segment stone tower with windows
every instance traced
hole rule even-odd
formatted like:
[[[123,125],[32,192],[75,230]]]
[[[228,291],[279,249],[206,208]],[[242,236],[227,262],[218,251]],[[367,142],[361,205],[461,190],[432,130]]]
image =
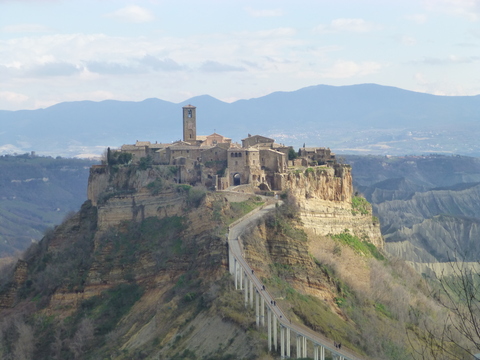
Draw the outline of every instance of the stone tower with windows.
[[[196,144],[196,107],[191,105],[183,106],[183,141],[193,144]]]

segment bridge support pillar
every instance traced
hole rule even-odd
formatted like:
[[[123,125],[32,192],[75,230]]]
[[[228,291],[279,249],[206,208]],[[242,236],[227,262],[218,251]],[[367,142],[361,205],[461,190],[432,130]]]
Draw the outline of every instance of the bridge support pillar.
[[[233,263],[233,271],[235,283],[235,289],[238,289],[238,266],[236,258],[234,258]]]
[[[270,308],[271,307],[267,307],[267,318],[268,336],[268,349],[270,353],[272,350],[272,318],[272,312]]]
[[[243,273],[244,273],[242,268],[240,266],[239,271],[239,284],[240,290],[243,290]]]
[[[247,276],[244,276],[244,295],[245,307],[247,307],[248,303],[248,281],[249,281]]]
[[[286,328],[286,357],[289,358],[290,358],[291,354],[290,335],[290,328]]]
[[[273,315],[273,334],[274,350],[277,351],[278,344],[277,333],[277,318],[274,312]]]
[[[285,327],[281,325],[280,326],[280,355],[282,359],[285,358]]]
[[[263,297],[261,297],[261,314],[260,312],[261,325],[262,327],[265,326],[265,301]]]
[[[325,360],[325,348],[322,346],[320,346],[320,360]]]
[[[303,337],[303,355],[302,357],[306,358],[308,357],[307,350],[307,338],[305,337]]]
[[[313,351],[314,359],[315,360],[319,360],[319,346],[316,344],[314,344],[314,349],[313,347],[314,353]]]
[[[257,329],[258,329],[260,325],[260,321],[259,304],[259,296],[258,289],[255,289],[255,309],[256,325]]]
[[[302,356],[301,345],[302,347],[302,337],[299,335],[297,335],[296,340],[296,355],[297,359],[300,359]]]
[[[250,305],[253,309],[253,281],[249,281],[250,287],[249,291],[250,293]]]

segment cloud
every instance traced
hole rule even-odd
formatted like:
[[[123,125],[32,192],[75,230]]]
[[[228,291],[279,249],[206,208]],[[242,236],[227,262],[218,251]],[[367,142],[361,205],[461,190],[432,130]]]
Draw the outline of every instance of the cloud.
[[[330,24],[326,25],[322,24],[316,27],[314,31],[321,33],[327,33],[350,32],[363,33],[381,29],[379,25],[360,19],[339,18],[339,19],[332,20]]]
[[[249,7],[245,8],[245,9],[248,14],[253,17],[274,17],[283,16],[283,11],[280,9],[262,9],[264,10],[253,9]]]
[[[417,42],[415,38],[410,36],[404,35],[400,35],[393,37],[401,44],[407,46],[412,46],[416,44]]]
[[[87,61],[86,64],[87,69],[91,72],[106,75],[113,75],[136,74],[144,74],[152,71],[178,71],[187,69],[170,58],[160,59],[150,55],[146,55],[142,58],[138,59],[125,59],[123,63],[111,61]]]
[[[0,92],[0,101],[5,101],[19,104],[28,100],[28,96],[21,94],[13,92],[7,91],[2,91],[4,92]]]
[[[70,63],[64,62],[47,62],[47,63],[39,65],[34,66],[27,71],[27,75],[37,77],[63,76],[69,76],[77,74],[81,72],[82,68]]]
[[[247,31],[237,32],[232,35],[237,36],[244,38],[252,38],[256,39],[263,38],[274,38],[289,37],[295,35],[297,31],[293,28],[287,27],[283,27],[281,28],[277,28],[265,30],[255,31]]]
[[[423,14],[413,14],[405,16],[406,19],[413,22],[417,24],[423,24],[427,22],[427,15]]]
[[[153,21],[154,17],[152,13],[146,9],[135,5],[131,6],[125,7],[114,12],[104,15],[107,17],[113,18],[123,22],[136,23],[141,23]]]
[[[7,154],[18,153],[22,153],[23,151],[22,149],[12,144],[6,144],[0,146],[0,154]]]
[[[95,61],[87,61],[86,64],[86,68],[91,72],[106,75],[116,75],[133,74],[144,73],[146,70],[136,66],[113,62]]]
[[[456,96],[477,95],[476,92],[469,91],[462,86],[445,80],[438,80],[432,81],[426,77],[423,73],[417,73],[414,75],[414,79],[418,88],[414,90],[416,91],[423,92],[436,95],[449,96]]]
[[[466,64],[475,63],[480,61],[480,56],[461,57],[454,55],[450,55],[449,57],[441,58],[429,57],[425,57],[423,60],[419,61],[415,61],[416,64],[421,63],[429,65],[443,65],[462,64]]]
[[[443,13],[456,16],[460,16],[465,18],[471,21],[476,21],[480,20],[480,2],[477,0],[424,0],[424,4],[426,9],[430,11]]]
[[[9,33],[42,33],[54,31],[52,29],[46,26],[39,24],[14,24],[16,25],[11,25],[5,26],[0,28],[0,32]]]
[[[349,78],[357,76],[365,76],[374,73],[378,72],[383,66],[379,63],[375,62],[365,62],[357,63],[352,61],[348,61],[338,60],[333,66],[322,73],[322,77],[327,78]]]
[[[155,70],[168,71],[175,71],[184,70],[185,66],[180,65],[176,62],[170,58],[166,58],[162,60],[150,55],[146,55],[138,62],[140,63]]]
[[[214,61],[212,61],[208,60],[210,61],[206,61],[200,66],[199,70],[203,72],[224,72],[241,71],[245,71],[245,67],[239,67],[226,64],[224,64]]]

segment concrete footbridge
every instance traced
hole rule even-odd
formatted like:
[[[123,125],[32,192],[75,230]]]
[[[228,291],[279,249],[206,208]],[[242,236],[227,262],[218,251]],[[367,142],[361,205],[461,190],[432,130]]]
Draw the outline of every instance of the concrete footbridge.
[[[256,209],[230,225],[228,235],[229,271],[233,276],[236,289],[244,292],[245,307],[249,306],[255,308],[256,328],[266,328],[268,335],[268,351],[280,351],[281,358],[291,358],[293,349],[296,358],[305,358],[309,356],[308,352],[313,350],[313,360],[325,360],[326,352],[330,354],[331,358],[339,360],[355,360],[360,359],[347,349],[336,346],[334,342],[308,328],[303,325],[293,323],[284,313],[268,290],[257,277],[253,270],[248,264],[243,256],[241,236],[247,228],[255,225],[259,219],[266,215],[283,203],[279,201],[276,203],[261,207]]]

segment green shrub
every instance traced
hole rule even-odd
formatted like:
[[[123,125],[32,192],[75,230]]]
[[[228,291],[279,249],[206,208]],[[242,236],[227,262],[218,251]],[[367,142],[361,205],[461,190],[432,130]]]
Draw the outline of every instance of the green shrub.
[[[354,196],[352,199],[352,214],[355,215],[358,213],[365,215],[369,214],[370,210],[371,207],[369,202],[364,198],[359,196]]]
[[[373,244],[365,240],[360,240],[357,236],[351,235],[347,229],[343,232],[335,235],[331,235],[331,238],[343,244],[348,246],[358,253],[367,256],[371,256],[379,260],[384,260],[385,258]]]
[[[192,187],[191,185],[185,184],[180,184],[176,186],[176,188],[177,192],[182,193],[180,192],[187,193],[188,193]]]
[[[120,284],[111,289],[105,291],[100,295],[92,297],[82,302],[77,316],[78,320],[83,315],[93,318],[95,323],[95,331],[96,335],[104,335],[113,330],[118,321],[126,314],[135,303],[139,300],[143,293],[143,289],[135,283],[133,284]]]
[[[146,170],[147,168],[151,168],[152,164],[153,164],[153,160],[151,156],[149,155],[146,157],[144,157],[140,158],[139,163],[139,169],[142,170]]]
[[[189,189],[187,197],[187,203],[189,206],[196,207],[200,206],[203,200],[206,196],[206,191],[205,189],[193,187]]]
[[[160,179],[162,178],[157,178],[152,182],[147,185],[147,187],[153,196],[154,195],[158,195],[164,188],[164,180]]]

